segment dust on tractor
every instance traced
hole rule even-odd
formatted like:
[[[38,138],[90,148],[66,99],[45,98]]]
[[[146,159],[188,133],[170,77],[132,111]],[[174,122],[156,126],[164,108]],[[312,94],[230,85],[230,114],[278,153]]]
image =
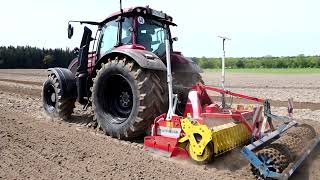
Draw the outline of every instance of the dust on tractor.
[[[87,110],[91,105],[94,112],[94,119],[105,133],[115,138],[128,140],[144,136],[144,144],[147,149],[160,152],[170,157],[178,156],[189,157],[199,163],[208,163],[216,156],[220,155],[237,147],[242,147],[242,153],[252,166],[252,171],[258,178],[284,178],[289,177],[320,139],[312,127],[305,125],[300,125],[290,117],[281,117],[271,114],[270,101],[235,93],[225,90],[204,85],[200,75],[202,71],[194,62],[184,56],[179,52],[173,51],[172,44],[177,39],[171,36],[170,27],[176,25],[170,16],[160,11],[152,9],[147,6],[122,9],[100,22],[86,21],[69,21],[68,26],[68,37],[72,38],[74,29],[71,23],[77,22],[97,26],[97,31],[93,38],[91,29],[85,26],[80,46],[73,51],[78,55],[70,64],[68,68],[48,68],[48,77],[43,86],[43,106],[46,113],[51,117],[70,118],[76,101],[83,106],[83,110]],[[232,108],[225,103],[225,95],[229,95],[250,100],[259,105],[254,108],[241,105]],[[222,94],[222,104],[213,101],[206,91],[214,91]],[[277,126],[273,125],[272,120],[280,120]]]

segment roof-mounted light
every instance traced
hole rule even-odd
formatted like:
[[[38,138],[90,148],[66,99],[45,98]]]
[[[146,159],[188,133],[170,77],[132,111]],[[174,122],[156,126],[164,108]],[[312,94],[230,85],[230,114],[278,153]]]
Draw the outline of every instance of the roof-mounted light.
[[[153,15],[159,17],[163,19],[166,19],[166,14],[160,11],[152,10],[151,13]]]

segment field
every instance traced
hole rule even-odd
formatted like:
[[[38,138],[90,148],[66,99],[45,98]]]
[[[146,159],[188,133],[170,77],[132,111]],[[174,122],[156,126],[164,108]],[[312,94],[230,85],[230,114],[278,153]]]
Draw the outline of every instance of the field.
[[[256,73],[273,74],[307,74],[320,73],[320,68],[236,68],[234,69],[226,69],[226,72],[239,73]],[[219,72],[222,70],[220,69],[206,69],[205,72]]]
[[[136,179],[250,179],[254,178],[248,172],[249,164],[239,155],[239,148],[215,160],[212,164],[205,166],[198,166],[188,161],[161,157],[145,152],[141,142],[133,142],[119,141],[104,135],[98,130],[92,128],[89,122],[92,118],[90,111],[84,113],[78,105],[73,117],[67,122],[48,118],[43,112],[41,105],[41,92],[42,84],[46,78],[46,70],[0,70],[0,179],[57,179]],[[230,90],[254,96],[272,99],[273,113],[286,115],[286,102],[289,97],[294,97],[295,117],[300,121],[313,125],[319,133],[320,100],[319,89],[320,74],[298,73],[257,73],[231,72],[226,75],[226,87]],[[318,146],[308,159],[294,175],[291,179],[318,179],[320,175],[320,147]],[[203,74],[205,84],[218,86],[220,81],[219,72],[208,71]],[[217,94],[210,94],[215,98],[219,98]],[[241,100],[234,99],[234,104]]]

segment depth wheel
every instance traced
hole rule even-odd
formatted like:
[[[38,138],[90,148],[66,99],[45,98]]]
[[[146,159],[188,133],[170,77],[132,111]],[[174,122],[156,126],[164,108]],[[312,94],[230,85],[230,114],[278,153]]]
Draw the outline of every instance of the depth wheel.
[[[211,162],[213,157],[213,143],[211,142],[209,142],[206,146],[202,154],[201,155],[197,155],[193,149],[192,145],[189,142],[186,147],[189,155],[194,162],[201,165],[207,164]]]

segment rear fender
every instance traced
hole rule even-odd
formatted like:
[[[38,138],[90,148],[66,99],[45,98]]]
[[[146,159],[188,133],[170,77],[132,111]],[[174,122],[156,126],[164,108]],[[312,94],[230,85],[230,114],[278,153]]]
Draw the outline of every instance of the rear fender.
[[[191,73],[203,73],[203,71],[196,63],[192,62],[191,62],[187,64],[172,64],[172,72]]]
[[[184,56],[183,56],[181,52],[173,52],[171,55],[172,68],[172,72],[176,72],[193,73],[203,73],[203,70],[191,59]]]
[[[77,98],[77,92],[75,76],[69,69],[63,68],[49,68],[48,71],[48,75],[54,74],[58,79],[60,84],[61,93],[62,99]]]
[[[97,62],[93,72],[94,74],[96,73],[95,70],[100,68],[100,66],[102,62],[106,62],[109,58],[114,58],[118,56],[124,56],[128,57],[132,59],[141,67],[147,69],[158,70],[162,71],[166,71],[166,66],[158,56],[148,51],[136,49],[114,49],[114,50],[102,56]]]

